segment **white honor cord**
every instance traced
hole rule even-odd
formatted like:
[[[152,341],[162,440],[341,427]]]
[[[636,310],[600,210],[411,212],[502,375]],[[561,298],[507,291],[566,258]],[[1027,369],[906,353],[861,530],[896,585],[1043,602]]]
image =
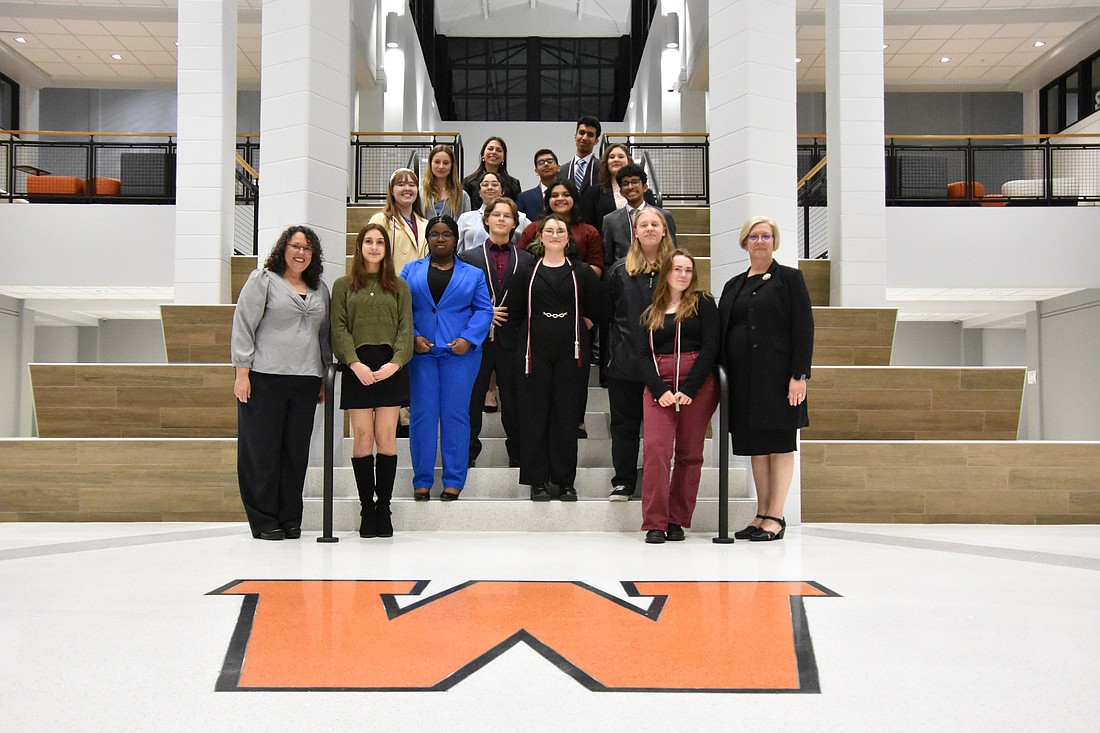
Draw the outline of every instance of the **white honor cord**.
[[[680,368],[681,364],[680,347],[681,323],[677,319],[674,341],[674,347],[676,355],[676,365],[674,381],[674,394],[679,392],[680,378]],[[651,354],[655,368],[659,375],[660,369],[656,357],[652,330],[649,330],[649,337]],[[675,409],[678,413],[680,407],[678,400],[675,404]]]
[[[509,288],[506,287],[500,298],[500,302],[498,302],[493,281],[493,276],[490,271],[493,267],[489,252],[489,244],[490,240],[487,238],[483,245],[483,249],[486,266],[486,274],[493,307],[500,305],[507,297]],[[518,268],[518,257],[515,253],[509,252],[510,257],[513,259],[513,266],[511,275],[509,278],[509,287],[511,282],[511,277],[514,276]],[[489,338],[491,341],[495,340],[495,325],[491,322],[489,333]],[[509,245],[510,249],[514,245]]]
[[[528,287],[527,310],[527,331],[524,375],[530,375],[531,343],[532,289],[539,268],[544,260],[540,258],[533,269]],[[567,258],[566,265],[570,267],[574,290],[575,323],[574,357],[578,362],[578,369],[582,366],[580,351],[580,325],[579,302],[579,288],[575,269]]]

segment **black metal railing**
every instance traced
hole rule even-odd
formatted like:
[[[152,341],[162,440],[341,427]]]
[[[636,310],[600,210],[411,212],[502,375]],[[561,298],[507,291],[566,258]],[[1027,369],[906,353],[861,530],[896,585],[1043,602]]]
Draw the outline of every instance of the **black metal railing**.
[[[21,199],[32,202],[158,203],[173,203],[175,195],[176,142],[174,133],[103,133],[14,130],[0,132],[0,162],[3,179],[4,198],[11,200]]]
[[[235,177],[234,238],[234,254],[258,256],[258,224],[259,178],[255,169],[238,152],[236,156]]]
[[[659,177],[662,198],[665,203],[702,205],[709,204],[709,137],[707,133],[626,133],[605,134],[603,141],[604,146],[619,142],[627,146],[634,162],[647,161],[648,178]]]
[[[351,142],[353,150],[354,168],[353,190],[348,200],[352,203],[381,203],[385,201],[390,178],[394,170],[409,166],[410,161],[422,161],[426,166],[430,149],[438,144],[450,145],[454,151],[459,171],[464,171],[461,134],[449,132],[404,133],[400,132],[353,132]],[[417,162],[417,174],[423,177],[426,173]]]
[[[821,157],[810,169],[800,176],[797,187],[797,202],[799,214],[798,227],[799,250],[803,259],[824,259],[828,257],[828,210],[826,204],[827,187],[826,170],[827,157]],[[800,167],[803,159],[799,158]]]

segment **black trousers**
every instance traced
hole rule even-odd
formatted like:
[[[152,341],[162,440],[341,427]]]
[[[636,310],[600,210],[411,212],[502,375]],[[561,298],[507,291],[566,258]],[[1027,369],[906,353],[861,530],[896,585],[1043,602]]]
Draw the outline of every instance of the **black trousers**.
[[[612,486],[624,486],[633,491],[637,483],[639,447],[643,414],[643,382],[624,380],[611,377],[608,381],[608,391],[610,414],[610,430],[612,442],[612,462],[615,473],[612,482]]]
[[[581,408],[579,404],[580,386],[587,382],[588,366],[578,367],[577,359],[568,351],[543,348],[544,352],[558,352],[531,357],[531,374],[524,376],[522,356],[517,359],[519,379],[519,394],[524,406],[520,479],[520,484],[533,485],[552,482],[560,486],[575,486],[578,456],[577,415]]]
[[[247,404],[238,403],[238,480],[242,500],[253,535],[279,528],[296,528],[301,526],[303,510],[303,493],[315,412],[322,381],[319,377],[263,374],[253,371],[250,375],[251,395]]]
[[[492,373],[496,371],[499,393],[499,409],[502,423],[506,436],[506,449],[510,461],[518,461],[520,457],[520,427],[517,382],[516,351],[501,348],[497,342],[486,339],[482,346],[482,357],[480,369],[474,383],[470,401],[470,460],[476,459],[483,448],[479,437],[483,422],[484,398],[489,386]]]

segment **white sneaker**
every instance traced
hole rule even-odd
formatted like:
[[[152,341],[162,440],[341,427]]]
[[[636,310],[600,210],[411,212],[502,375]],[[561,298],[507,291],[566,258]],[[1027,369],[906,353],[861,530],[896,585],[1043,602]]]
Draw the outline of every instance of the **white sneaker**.
[[[615,485],[609,495],[609,501],[616,502],[625,502],[630,500],[634,496],[634,491],[622,485]]]

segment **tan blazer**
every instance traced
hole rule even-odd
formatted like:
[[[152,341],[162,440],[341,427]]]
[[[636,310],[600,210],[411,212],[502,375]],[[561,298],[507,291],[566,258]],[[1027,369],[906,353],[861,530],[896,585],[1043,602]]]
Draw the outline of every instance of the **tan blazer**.
[[[415,238],[412,229],[401,217],[387,217],[384,212],[378,212],[370,218],[369,223],[382,225],[389,236],[394,256],[394,263],[395,271],[399,274],[406,264],[426,256],[426,234],[427,220],[414,214],[417,227],[417,233]]]

